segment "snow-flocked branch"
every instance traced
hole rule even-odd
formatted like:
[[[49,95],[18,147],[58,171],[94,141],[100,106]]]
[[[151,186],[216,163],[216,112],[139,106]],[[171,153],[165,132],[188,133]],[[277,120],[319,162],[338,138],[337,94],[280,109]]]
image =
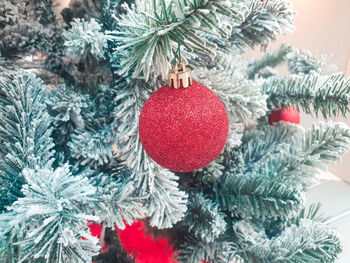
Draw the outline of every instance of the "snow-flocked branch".
[[[292,32],[294,29],[294,20],[293,16],[295,12],[289,0],[270,0],[266,1],[254,0],[246,0],[245,3],[246,10],[243,21],[239,26],[234,27],[231,35],[229,39],[229,43],[236,48],[243,50],[250,47],[251,48],[257,45],[261,45],[268,44],[276,39],[276,34],[282,34],[285,32]]]
[[[281,235],[273,239],[250,247],[248,255],[248,258],[254,262],[264,262],[268,263],[273,262],[284,262],[288,263],[301,262],[322,262],[326,263],[334,262],[341,249],[338,235],[330,228],[320,223],[309,220],[302,220],[298,225],[293,225],[285,230]]]
[[[142,77],[147,80],[152,74],[166,76],[170,67],[170,62],[174,57],[177,50],[177,45],[178,41],[185,48],[187,52],[196,52],[209,55],[215,54],[216,44],[208,40],[204,35],[207,34],[218,37],[222,36],[229,37],[232,24],[239,22],[240,16],[241,0],[237,1],[215,0],[193,0],[187,1],[183,0],[173,1],[158,0],[154,1],[146,0],[148,1],[136,1],[136,5],[131,8],[125,5],[126,10],[126,14],[117,18],[117,22],[120,29],[111,33],[111,38],[116,41],[116,49],[124,54],[124,59],[122,63],[123,69],[119,72],[122,74],[134,69],[133,77]]]
[[[89,20],[91,21],[86,21],[83,19],[76,18],[71,24],[73,26],[62,34],[65,39],[64,45],[66,46],[68,52],[72,54],[82,56],[83,54],[90,53],[98,59],[104,59],[105,57],[104,53],[107,47],[107,37],[102,31],[101,25],[94,19]]]
[[[329,76],[323,76],[315,72],[311,72],[309,75],[291,75],[284,77],[274,77],[266,81],[263,86],[264,93],[268,95],[268,104],[270,108],[279,108],[280,106],[285,107],[291,105],[303,110],[307,113],[312,114],[321,114],[326,118],[336,116],[340,114],[344,115],[349,112],[350,92],[350,78],[346,78],[343,74],[340,73]]]
[[[24,180],[21,174],[24,167],[34,168],[38,166],[43,168],[51,165],[52,161],[54,145],[50,136],[52,131],[51,124],[51,119],[46,110],[45,98],[46,96],[46,88],[41,80],[31,73],[20,72],[4,76],[0,80],[0,149],[1,158],[0,159],[0,211],[14,202],[18,197],[22,196],[21,189]]]
[[[293,125],[281,124],[266,127],[247,135],[248,138],[243,138],[243,143],[239,151],[242,157],[242,168],[231,172],[227,162],[225,176],[219,179],[218,189],[216,191],[223,208],[243,216],[263,219],[279,217],[289,218],[296,216],[305,203],[305,186],[309,185],[314,176],[322,166],[323,163],[330,163],[339,160],[339,155],[343,154],[349,150],[350,138],[350,129],[344,124],[336,123],[314,125],[311,130],[305,132]]]
[[[23,170],[23,176],[26,182],[23,186],[23,197],[19,198],[10,208],[8,214],[10,218],[9,225],[16,228],[20,225],[23,225],[22,230],[24,230],[24,238],[13,245],[19,250],[18,254],[17,262],[26,262],[33,259],[39,262],[56,262],[60,263],[73,261],[81,263],[90,261],[92,256],[97,254],[100,248],[97,244],[98,240],[89,233],[86,224],[86,220],[99,220],[99,218],[91,215],[90,203],[94,200],[95,189],[84,175],[72,175],[68,165],[66,165],[53,171],[48,168],[34,170],[27,168]],[[16,213],[15,217],[11,216]],[[1,216],[6,216],[6,213]]]

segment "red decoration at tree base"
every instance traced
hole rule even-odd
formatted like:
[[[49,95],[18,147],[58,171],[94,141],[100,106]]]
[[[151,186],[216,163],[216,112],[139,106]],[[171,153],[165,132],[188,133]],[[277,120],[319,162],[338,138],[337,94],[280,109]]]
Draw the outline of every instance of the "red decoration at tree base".
[[[277,123],[280,121],[284,121],[296,124],[300,124],[300,117],[299,113],[294,107],[290,106],[289,107],[282,109],[272,111],[269,117],[269,124],[272,125],[275,123]]]
[[[146,227],[145,229],[146,223],[141,221],[137,221],[139,222],[134,222],[131,226],[127,225],[125,229],[121,230],[116,227],[116,232],[119,238],[124,250],[126,250],[128,254],[133,256],[135,263],[178,263],[175,257],[178,253],[174,250],[173,246],[168,239],[159,237],[157,239],[150,234],[145,233]],[[97,223],[93,223],[89,219],[88,226],[92,235],[100,239],[102,231],[102,226]],[[108,249],[105,244],[101,251],[104,251]],[[200,263],[209,263],[204,260],[201,260]],[[83,240],[87,238],[82,237]]]
[[[145,222],[134,222],[130,227],[128,224],[124,230],[117,229],[117,233],[123,247],[128,253],[133,255],[136,263],[177,263],[174,257],[177,253],[177,252],[173,250],[173,245],[169,243],[169,240],[160,237],[156,239],[149,234],[145,233]]]

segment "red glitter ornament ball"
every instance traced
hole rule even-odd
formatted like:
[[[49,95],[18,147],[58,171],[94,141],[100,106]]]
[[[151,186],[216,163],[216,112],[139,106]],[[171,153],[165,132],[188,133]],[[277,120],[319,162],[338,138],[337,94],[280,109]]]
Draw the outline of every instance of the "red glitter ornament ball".
[[[284,121],[296,124],[300,124],[300,117],[299,113],[294,107],[290,106],[286,108],[282,110],[282,109],[272,111],[269,117],[269,124],[271,125],[280,121]]]
[[[186,172],[197,170],[207,165],[215,159],[222,151],[228,136],[229,122],[225,107],[218,97],[209,89],[194,81],[188,88],[176,89],[165,85],[152,94],[143,107],[140,115],[139,124],[139,136],[142,144],[145,150],[152,159],[160,165],[173,171]]]

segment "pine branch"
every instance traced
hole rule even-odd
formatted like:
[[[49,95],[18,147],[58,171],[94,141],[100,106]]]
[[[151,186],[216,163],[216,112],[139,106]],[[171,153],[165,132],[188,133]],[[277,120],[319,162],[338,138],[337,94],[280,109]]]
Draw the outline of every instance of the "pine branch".
[[[303,208],[298,216],[299,217],[294,218],[292,222],[297,225],[299,225],[301,220],[306,219],[322,223],[324,223],[329,219],[322,214],[320,214],[321,203],[314,203],[316,204],[312,204],[308,207]]]
[[[35,5],[21,1],[14,1],[4,0],[0,5],[0,51],[3,56],[10,58],[26,52],[43,51],[47,51],[50,46],[49,39],[53,38],[54,32],[51,28],[43,26],[38,20],[39,20],[38,14],[33,10],[31,10]],[[46,6],[46,10],[51,9],[51,6]]]
[[[303,206],[305,201],[305,196],[300,187],[290,186],[277,182],[276,183],[272,177],[245,174],[241,176],[230,176],[217,188],[217,195],[223,209],[227,211],[230,211],[239,216],[243,216],[244,218],[269,219],[277,217],[289,218],[296,215]]]
[[[13,226],[23,225],[25,231],[24,238],[13,245],[19,250],[19,255],[18,262],[26,262],[33,259],[37,262],[56,262],[60,263],[67,262],[89,262],[92,256],[97,254],[99,250],[97,238],[90,235],[86,225],[86,220],[98,220],[99,218],[91,215],[90,203],[94,200],[95,188],[89,184],[88,179],[82,174],[73,176],[69,170],[69,166],[66,165],[53,171],[49,168],[36,170],[24,168],[23,173],[26,183],[23,187],[23,197],[18,199],[10,208],[10,225]]]
[[[56,14],[55,13],[53,9],[57,6],[56,5],[53,0],[38,0],[30,1],[30,0],[26,2],[29,2],[31,6],[31,11],[35,17],[40,23],[41,24],[45,26],[53,26],[51,25],[57,26]]]
[[[311,72],[315,72],[319,73],[324,72],[331,72],[335,70],[336,66],[328,63],[328,58],[326,55],[322,55],[321,57],[313,55],[309,50],[303,50],[295,49],[290,46],[283,45],[277,50],[272,52],[268,52],[259,59],[253,62],[248,65],[247,74],[249,79],[253,79],[257,76],[261,75],[263,69],[269,67],[273,68],[283,63],[287,62],[290,73],[291,72],[294,74],[310,74]]]
[[[43,168],[48,167],[52,164],[53,150],[54,146],[50,137],[52,132],[51,121],[46,109],[46,105],[44,101],[46,97],[46,88],[41,80],[29,73],[20,72],[17,74],[0,78],[0,112],[1,116],[0,121],[0,152],[1,156],[0,161],[0,211],[14,202],[17,198],[22,196],[21,189],[24,182],[21,172],[25,167],[34,168],[38,166]]]
[[[328,77],[319,75],[318,73],[313,72],[307,75],[292,75],[282,78],[278,77],[272,78],[263,85],[263,92],[269,96],[268,101],[269,108],[277,108],[292,105],[304,111],[309,114],[315,113],[317,117],[321,113],[326,118],[336,116],[340,114],[344,116],[349,112],[350,92],[350,79],[345,77],[341,74],[334,74]]]
[[[144,77],[147,81],[152,74],[165,76],[170,68],[170,61],[173,59],[177,49],[177,42],[187,49],[187,52],[197,52],[210,55],[215,54],[216,45],[202,35],[205,34],[228,37],[230,33],[229,25],[236,22],[240,19],[240,1],[210,0],[181,0],[168,2],[164,0],[145,1],[136,1],[136,7],[130,8],[125,5],[127,14],[121,16],[116,20],[120,29],[111,33],[111,38],[116,41],[117,47],[116,51],[121,51],[125,56],[122,69],[120,75],[134,69],[133,77]]]
[[[258,130],[246,133],[243,138],[242,145],[239,152],[240,152],[244,161],[244,171],[248,172],[254,170],[254,168],[260,165],[261,167],[266,162],[270,155],[275,153],[279,154],[283,148],[293,140],[293,138],[298,137],[303,134],[304,130],[299,126],[286,123],[279,123],[272,126],[264,126]]]
[[[70,91],[69,89],[58,92],[59,97],[54,102],[55,106],[52,107],[56,110],[53,113],[57,122],[58,126],[54,133],[58,138],[55,137],[56,141],[60,142],[59,139],[63,137],[67,137],[65,143],[60,145],[65,150],[65,155],[74,159],[74,162],[78,161],[83,166],[88,165],[92,168],[97,169],[105,165],[109,165],[114,162],[113,153],[113,145],[116,140],[116,135],[117,123],[114,118],[113,111],[116,105],[115,98],[116,94],[116,90],[110,86],[101,84],[88,95],[78,92]],[[56,101],[60,99],[61,97],[61,101]]]
[[[320,214],[321,203],[314,203],[316,204],[312,204],[307,207],[303,207],[300,211],[296,217],[293,217],[286,220],[285,218],[278,218],[271,220],[262,222],[264,230],[269,239],[279,236],[286,228],[291,226],[294,225],[299,225],[301,221],[302,220],[306,219],[321,223],[326,223],[326,222],[329,218],[330,217],[326,217],[322,214]]]
[[[289,185],[300,185],[304,186],[308,185],[313,177],[318,171],[321,168],[325,169],[324,164],[334,163],[340,159],[339,155],[343,154],[350,149],[350,130],[345,124],[339,123],[329,123],[327,124],[321,123],[318,125],[314,125],[312,129],[303,133],[300,132],[290,136],[288,135],[289,125],[280,125],[264,128],[262,134],[251,140],[241,148],[244,157],[245,163],[244,173],[253,174],[257,176],[265,176],[271,180]],[[280,136],[276,133],[281,133],[280,138],[284,137],[283,141],[273,140],[274,136]],[[271,141],[276,141],[272,145]]]
[[[91,128],[83,130],[76,130],[71,136],[71,140],[67,144],[69,148],[71,157],[79,161],[82,166],[88,165],[95,169],[102,166],[110,164],[114,160],[113,149],[113,143],[115,142],[116,138],[115,139],[116,134],[113,126],[108,126],[106,127],[101,127],[100,129],[96,130],[91,129]]]
[[[229,43],[239,49],[243,50],[247,48],[252,48],[256,45],[262,45],[267,44],[276,39],[276,33],[281,34],[285,31],[290,32],[294,31],[294,21],[293,16],[295,12],[288,0],[271,0],[267,1],[254,0],[250,1],[245,1],[247,10],[242,23],[238,26],[233,28],[233,31],[229,39]]]
[[[339,156],[349,151],[350,147],[350,128],[344,123],[334,123],[330,122],[326,124],[321,122],[319,125],[313,125],[312,129],[308,131],[305,135],[301,145],[305,158],[302,163],[304,165],[321,168],[321,163],[332,163],[340,160]]]
[[[288,54],[293,50],[290,46],[283,45],[276,51],[267,53],[257,60],[248,65],[247,72],[248,78],[250,79],[254,79],[259,72],[263,69],[267,67],[275,67],[285,62]]]
[[[16,23],[18,18],[17,16],[18,12],[18,7],[16,4],[9,1],[4,1],[0,3],[0,14],[1,12],[0,19],[0,28],[3,28],[8,25],[12,25]]]
[[[340,242],[337,234],[332,230],[323,224],[308,220],[301,220],[300,225],[294,225],[287,229],[279,236],[269,241],[250,247],[247,262],[262,262],[271,263],[284,262],[288,263],[303,262],[334,262],[338,255],[341,251]]]
[[[10,226],[10,222],[16,218],[16,214],[12,212],[8,212],[0,214],[0,261],[4,263],[18,263],[19,258],[21,258],[22,254],[21,250],[16,249],[14,245],[17,241],[24,239],[25,232],[26,230],[24,225],[16,226]]]
[[[68,88],[65,86],[59,86],[49,92],[49,97],[47,103],[50,107],[51,115],[54,116],[54,124],[57,128],[61,126],[61,122],[66,123],[71,122],[71,125],[77,128],[82,129],[85,125],[83,116],[89,107],[88,103],[90,99],[88,95],[78,93],[73,90]]]
[[[168,5],[164,0],[160,0],[153,3],[147,2],[142,9],[137,3],[137,8],[130,9],[126,7],[128,14],[116,19],[121,28],[111,33],[111,38],[119,44],[116,51],[124,53],[125,58],[122,65],[125,67],[119,72],[123,74],[134,69],[133,77],[143,76],[146,80],[153,74],[157,77],[160,73],[164,78],[170,67],[170,62],[176,53],[178,40],[185,48],[184,52],[188,54],[195,53],[204,54],[212,56],[216,54],[217,45],[227,51],[227,43],[219,38],[229,38],[229,44],[242,49],[259,44],[265,44],[275,39],[275,33],[283,33],[283,30],[292,31],[294,21],[291,16],[295,13],[287,0],[273,0],[262,3],[258,0],[242,2],[248,10],[243,21],[240,15],[242,11],[242,4],[218,0],[209,1],[197,0],[172,2]],[[133,56],[126,55],[133,54]]]
[[[54,140],[56,147],[56,151],[63,151],[67,158],[69,151],[67,145],[67,143],[71,140],[71,136],[76,129],[84,129],[86,120],[93,119],[92,113],[90,108],[91,106],[90,100],[91,100],[90,96],[76,92],[64,86],[60,86],[51,90],[48,95],[47,103],[50,115],[52,116],[54,129],[52,136]]]
[[[312,131],[307,132],[302,138],[295,138],[291,144],[282,145],[280,153],[272,154],[265,159],[266,164],[260,163],[254,167],[253,173],[269,176],[279,176],[274,180],[288,184],[302,185],[304,187],[308,186],[312,181],[314,175],[318,173],[320,168],[325,170],[328,168],[323,164],[333,163],[339,160],[339,155],[348,151],[349,147],[349,132],[348,128],[335,125],[324,125],[322,124],[318,127],[314,126]]]
[[[116,154],[122,162],[132,169],[133,173],[139,174],[141,177],[144,173],[143,160],[147,160],[147,155],[143,149],[138,136],[138,121],[142,107],[152,92],[156,90],[156,88],[149,85],[147,83],[140,80],[134,80],[120,79],[116,84],[116,89],[120,89],[116,97],[117,105],[114,111],[117,122],[117,140],[116,144],[117,152]],[[147,180],[139,180],[142,185],[138,185],[138,189],[140,186],[143,192],[146,189],[148,184]]]
[[[66,31],[62,35],[66,40],[64,44],[67,49],[67,51],[74,55],[79,55],[81,56],[89,52],[98,59],[104,59],[105,57],[104,53],[107,48],[107,37],[104,33],[100,32],[102,29],[101,25],[94,19],[89,20],[91,21],[86,21],[83,19],[76,18],[71,24],[72,27]]]
[[[182,263],[197,263],[203,261],[220,263],[233,262],[240,262],[240,257],[236,255],[236,251],[231,245],[226,242],[218,242],[218,241],[210,243],[202,242],[193,237],[189,237],[185,242],[178,250],[177,260]],[[230,261],[234,259],[236,261]]]
[[[322,57],[314,56],[310,51],[306,50],[300,50],[296,49],[292,51],[294,52],[289,53],[287,57],[288,61],[288,65],[289,71],[293,73],[294,74],[309,74],[314,71],[315,72],[319,73],[324,72],[328,72],[328,73],[335,70],[336,66],[328,63],[328,59],[330,59],[325,55],[320,56]]]
[[[297,215],[303,205],[305,188],[324,163],[329,163],[339,160],[339,156],[350,149],[350,129],[344,125],[333,123],[325,124],[321,123],[305,133],[299,132],[296,126],[283,124],[267,127],[259,131],[247,141],[243,141],[240,151],[243,157],[244,163],[242,174],[228,173],[221,179],[216,191],[223,208],[243,216],[264,219],[277,217],[289,218]]]
[[[189,208],[183,221],[189,226],[189,231],[193,233],[196,238],[205,242],[208,243],[214,242],[221,234],[225,232],[226,227],[226,223],[224,219],[224,214],[220,212],[218,205],[209,199],[205,198],[202,194],[198,193],[191,196],[189,200],[188,206]]]
[[[99,215],[101,221],[103,221],[106,227],[114,228],[115,224],[120,229],[125,229],[125,223],[132,224],[134,219],[138,217],[144,216],[147,212],[143,205],[147,196],[140,197],[136,196],[134,184],[128,179],[122,178],[118,172],[111,170],[110,173],[100,173],[90,178],[90,182],[97,188],[95,200],[93,203],[95,214]]]
[[[206,166],[201,169],[198,170],[193,172],[192,175],[198,183],[202,184],[202,188],[205,185],[211,188],[213,183],[219,178],[222,176],[225,168],[223,160],[224,154],[220,154],[216,159]]]
[[[150,224],[152,227],[156,227],[160,229],[173,227],[172,226],[183,218],[187,210],[187,194],[179,189],[178,180],[179,178],[171,172],[165,169],[160,167],[149,159],[144,161],[148,168],[148,175],[141,176],[150,181],[147,192],[150,196],[147,203],[147,207],[150,217]],[[141,178],[136,179],[140,180]]]
[[[251,247],[261,243],[268,239],[267,235],[264,228],[262,226],[256,219],[247,219],[245,220],[236,220],[231,222],[232,226],[231,234],[230,238],[231,238],[233,244],[236,244],[237,255],[243,257],[241,258],[246,259],[240,262],[251,262],[246,260],[247,258],[246,251],[250,249]]]

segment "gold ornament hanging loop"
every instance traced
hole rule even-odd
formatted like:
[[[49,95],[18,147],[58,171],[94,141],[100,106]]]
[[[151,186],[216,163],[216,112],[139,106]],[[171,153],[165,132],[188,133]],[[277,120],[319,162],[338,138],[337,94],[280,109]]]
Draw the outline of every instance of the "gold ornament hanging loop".
[[[169,71],[168,78],[169,83],[167,84],[171,87],[174,87],[175,89],[179,89],[180,87],[187,88],[191,85],[192,85],[192,73],[190,69],[186,68],[184,62],[180,62],[180,69],[178,68],[178,64],[175,62],[173,69]]]

